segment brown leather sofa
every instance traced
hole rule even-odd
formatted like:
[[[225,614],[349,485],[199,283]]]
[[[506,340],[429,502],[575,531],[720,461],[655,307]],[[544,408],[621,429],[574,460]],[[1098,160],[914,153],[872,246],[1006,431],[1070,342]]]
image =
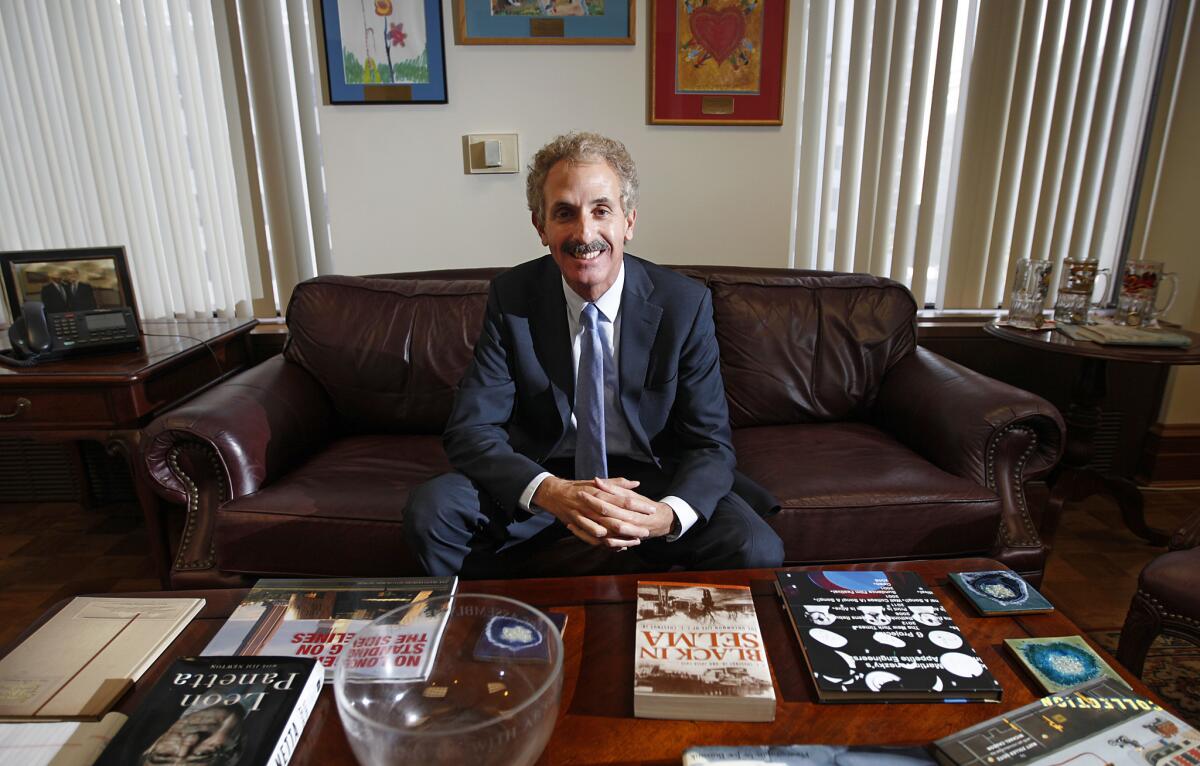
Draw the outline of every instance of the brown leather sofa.
[[[783,509],[769,520],[784,540],[788,564],[988,555],[1039,581],[1047,550],[1025,499],[1024,483],[1048,472],[1060,457],[1065,427],[1056,408],[1037,396],[975,373],[917,346],[914,299],[902,285],[866,275],[723,267],[680,267],[682,272],[710,286],[739,469],[775,493]],[[421,572],[401,538],[402,511],[411,487],[449,468],[439,437],[482,321],[488,281],[498,269],[414,273],[375,278],[328,276],[305,282],[295,290],[288,309],[289,338],[283,353],[219,385],[151,423],[142,439],[145,466],[158,494],[177,511],[172,577],[174,587],[224,586],[262,575],[386,576]]]

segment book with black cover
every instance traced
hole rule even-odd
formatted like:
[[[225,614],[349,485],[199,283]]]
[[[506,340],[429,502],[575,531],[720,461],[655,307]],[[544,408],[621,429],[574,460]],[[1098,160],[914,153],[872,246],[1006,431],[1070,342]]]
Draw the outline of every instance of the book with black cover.
[[[970,701],[999,701],[1002,689],[933,593],[915,572],[852,571],[829,570],[802,572],[778,572],[776,583],[809,666],[820,702]]]
[[[309,579],[260,579],[202,652],[202,656],[245,656],[264,655],[313,657],[325,667],[326,681],[331,681],[338,659],[348,652],[357,632],[374,619],[397,608],[414,605],[401,624],[426,630],[430,640],[422,662],[414,672],[414,676],[422,676],[427,673],[445,624],[446,610],[428,614],[418,603],[437,597],[455,594],[458,578],[451,576],[372,579],[335,578]]]
[[[321,667],[314,659],[281,657],[207,657],[181,659],[173,663],[104,751],[95,766],[127,766],[145,763],[203,763],[227,766],[283,766],[288,762],[324,683]]]
[[[934,754],[944,766],[1002,766],[1066,764],[1139,764],[1143,766],[1194,766],[1200,762],[1200,733],[1152,701],[1134,694],[1126,687],[1110,678],[1103,678],[1064,693],[1049,696],[934,742]]]

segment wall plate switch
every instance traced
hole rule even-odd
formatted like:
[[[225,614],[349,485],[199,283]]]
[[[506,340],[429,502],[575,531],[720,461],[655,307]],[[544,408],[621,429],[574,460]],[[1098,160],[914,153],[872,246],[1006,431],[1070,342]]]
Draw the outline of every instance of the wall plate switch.
[[[490,139],[484,141],[484,163],[487,168],[497,168],[502,166],[501,157],[502,157],[501,144],[499,140]]]
[[[516,132],[505,134],[468,134],[463,137],[464,155],[464,172],[470,174],[519,173],[518,141]]]

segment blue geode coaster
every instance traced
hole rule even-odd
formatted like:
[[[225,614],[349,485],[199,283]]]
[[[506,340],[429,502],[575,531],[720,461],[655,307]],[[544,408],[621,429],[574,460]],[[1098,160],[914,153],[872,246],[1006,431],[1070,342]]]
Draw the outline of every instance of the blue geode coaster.
[[[1065,686],[1072,686],[1100,676],[1100,668],[1096,658],[1075,646],[1060,642],[1050,644],[1032,645],[1025,647],[1024,653],[1029,662],[1043,674],[1056,683]]]
[[[492,661],[508,660],[536,662],[549,660],[549,645],[540,628],[528,621],[510,616],[497,616],[489,619],[476,644],[474,651],[474,657],[479,660]],[[557,627],[565,621],[565,615],[550,613],[548,617]]]
[[[1034,588],[1030,586],[1016,573],[1005,570],[951,573],[949,578],[983,615],[1037,613],[1053,611],[1053,606]]]
[[[1125,686],[1129,686],[1079,635],[1041,638],[1006,639],[1005,642],[1039,683],[1047,692],[1055,693],[1104,676],[1111,677]]]

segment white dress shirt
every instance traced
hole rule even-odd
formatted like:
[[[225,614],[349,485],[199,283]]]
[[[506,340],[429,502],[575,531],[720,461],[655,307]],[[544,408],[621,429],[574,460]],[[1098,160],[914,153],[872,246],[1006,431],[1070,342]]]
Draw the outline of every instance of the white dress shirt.
[[[599,312],[599,330],[605,353],[604,400],[606,452],[611,455],[618,455],[641,459],[649,459],[634,444],[629,427],[620,407],[618,376],[620,325],[621,320],[619,312],[624,282],[624,267],[622,263],[614,284],[594,302]],[[562,284],[566,305],[566,318],[572,343],[573,367],[577,381],[581,347],[581,333],[580,315],[586,303],[563,279]],[[671,507],[679,524],[679,531],[666,537],[666,541],[674,541],[687,532],[698,519],[698,515],[688,502],[675,496],[667,496],[660,500]],[[574,457],[577,419],[572,411],[568,432],[551,457]],[[530,511],[533,496],[540,485],[552,473],[542,472],[529,483],[518,500],[522,508]]]

